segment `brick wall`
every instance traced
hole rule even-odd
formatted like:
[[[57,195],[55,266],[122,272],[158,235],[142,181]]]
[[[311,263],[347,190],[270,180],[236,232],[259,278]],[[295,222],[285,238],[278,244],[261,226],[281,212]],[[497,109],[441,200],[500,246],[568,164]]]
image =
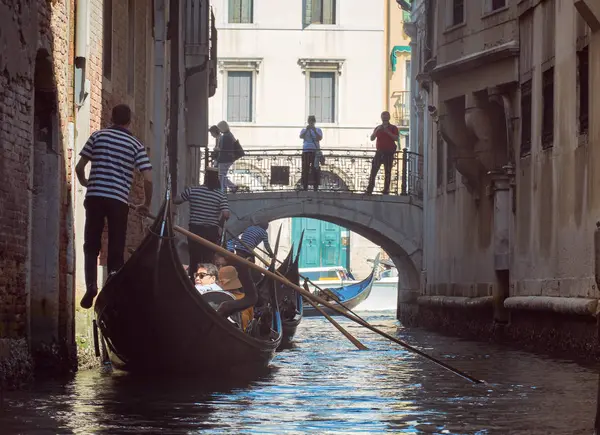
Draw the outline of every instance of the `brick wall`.
[[[113,1],[113,23],[112,71],[110,81],[103,75],[103,52],[105,48],[102,43],[102,28],[104,21],[102,0],[94,0],[90,1],[91,19],[90,64],[89,77],[92,84],[91,91],[91,112],[90,127],[92,132],[110,125],[111,107],[121,103],[129,104],[133,112],[132,133],[143,142],[149,140],[146,134],[148,128],[149,116],[146,100],[147,93],[152,91],[150,87],[150,79],[147,75],[147,45],[153,42],[147,38],[147,27],[152,11],[152,2],[135,1],[135,51],[133,55],[134,75],[134,91],[129,93],[127,87],[128,68],[131,56],[129,52],[129,26],[128,1]],[[129,252],[138,246],[144,236],[143,223],[137,215],[130,213],[126,249],[126,258],[130,257]],[[137,204],[142,202],[144,197],[142,176],[136,173],[134,184],[129,201]],[[105,232],[100,264],[106,265],[107,236]]]
[[[49,252],[45,254],[59,256],[58,278],[62,317],[62,332],[66,331],[72,309],[66,304],[69,288],[73,289],[72,274],[68,267],[69,247],[73,236],[68,224],[70,186],[68,165],[68,145],[67,124],[72,114],[72,99],[69,95],[72,78],[69,60],[72,56],[74,0],[36,1],[24,3],[19,1],[19,8],[15,7],[15,2],[0,1],[0,48],[0,103],[0,339],[19,339],[28,338],[29,313],[28,300],[29,262],[32,255],[29,251],[31,218],[30,211],[32,165],[34,130],[34,74],[37,49],[45,49],[51,57],[53,81],[55,85],[59,119],[57,151],[61,157],[59,167],[61,208],[58,215],[44,218],[59,220],[61,225],[60,246],[59,252]],[[0,366],[7,357],[5,353],[0,359]],[[5,378],[11,374],[1,371]]]

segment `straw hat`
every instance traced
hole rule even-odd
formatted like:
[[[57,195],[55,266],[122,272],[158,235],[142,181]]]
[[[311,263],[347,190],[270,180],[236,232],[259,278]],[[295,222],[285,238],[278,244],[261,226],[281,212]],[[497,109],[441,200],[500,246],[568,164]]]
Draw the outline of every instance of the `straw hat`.
[[[231,266],[223,266],[219,271],[219,279],[220,285],[223,290],[236,290],[242,288],[242,285],[238,277],[238,273],[235,267]]]
[[[223,133],[230,131],[230,129],[228,123],[225,121],[220,121],[217,125],[218,129]]]

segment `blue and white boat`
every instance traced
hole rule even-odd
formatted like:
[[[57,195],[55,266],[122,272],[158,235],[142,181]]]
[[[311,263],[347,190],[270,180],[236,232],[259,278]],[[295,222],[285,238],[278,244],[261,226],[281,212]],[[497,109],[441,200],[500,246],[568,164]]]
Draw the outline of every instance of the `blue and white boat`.
[[[368,298],[371,293],[372,287],[375,281],[376,275],[379,265],[379,254],[374,261],[373,269],[367,278],[361,281],[335,288],[322,288],[322,290],[317,289],[312,293],[334,304],[343,310],[352,310]],[[313,307],[306,302],[304,309],[304,316],[307,317],[322,315]],[[335,311],[319,305],[328,315],[339,315]]]

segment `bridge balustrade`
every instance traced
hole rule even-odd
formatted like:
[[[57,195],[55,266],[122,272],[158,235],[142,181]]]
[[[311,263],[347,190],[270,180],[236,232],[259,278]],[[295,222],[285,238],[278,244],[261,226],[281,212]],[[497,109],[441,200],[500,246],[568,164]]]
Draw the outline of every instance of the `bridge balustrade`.
[[[245,149],[245,156],[236,162],[229,170],[229,177],[239,188],[238,193],[251,192],[272,192],[301,190],[302,151],[298,149],[252,149]],[[319,191],[365,193],[368,184],[372,161],[375,154],[375,149],[327,149],[322,151],[325,162],[320,166],[321,177]],[[394,153],[390,191],[390,195],[409,195],[421,198],[423,190],[423,160],[421,155],[407,150],[401,150]],[[204,167],[212,164],[205,149],[194,148],[190,153],[189,169],[198,174],[203,171]],[[384,180],[384,169],[382,164],[375,185],[374,194],[382,193]],[[309,191],[313,188],[314,174],[309,174]]]

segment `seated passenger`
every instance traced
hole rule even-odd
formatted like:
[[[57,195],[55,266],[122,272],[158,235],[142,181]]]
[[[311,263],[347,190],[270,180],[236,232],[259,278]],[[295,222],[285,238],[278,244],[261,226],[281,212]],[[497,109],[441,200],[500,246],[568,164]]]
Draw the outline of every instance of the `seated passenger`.
[[[230,265],[228,260],[226,257],[219,253],[215,253],[214,255],[214,259],[213,261],[218,270],[222,268],[222,267]]]
[[[198,290],[201,294],[211,290],[222,290],[220,286],[216,282],[218,275],[218,270],[216,266],[212,264],[207,263],[205,264],[200,264],[195,274],[195,285]]]
[[[236,268],[232,266],[224,266],[219,271],[219,283],[222,289],[230,293],[238,300],[244,298],[245,296]],[[242,323],[242,330],[246,330],[247,325],[254,318],[254,310],[252,306],[240,312],[241,313]]]

